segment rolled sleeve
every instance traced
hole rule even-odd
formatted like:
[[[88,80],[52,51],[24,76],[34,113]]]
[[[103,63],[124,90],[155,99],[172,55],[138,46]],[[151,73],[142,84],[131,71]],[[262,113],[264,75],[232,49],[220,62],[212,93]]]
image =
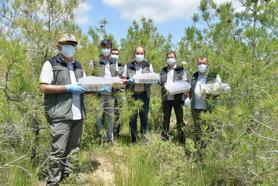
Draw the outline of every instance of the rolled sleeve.
[[[220,76],[217,74],[215,80],[216,83],[222,83]]]
[[[43,65],[40,76],[40,83],[45,84],[50,84],[52,83],[54,78],[53,74],[53,70],[52,66],[49,61],[46,61]]]
[[[183,70],[183,74],[182,79],[184,81],[188,81],[187,75],[185,70]]]

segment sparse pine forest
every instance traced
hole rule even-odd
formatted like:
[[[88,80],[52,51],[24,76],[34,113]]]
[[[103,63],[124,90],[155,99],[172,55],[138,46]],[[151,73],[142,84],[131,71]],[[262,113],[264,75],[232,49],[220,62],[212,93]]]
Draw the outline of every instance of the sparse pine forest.
[[[165,142],[160,139],[162,122],[161,94],[159,85],[152,85],[149,117],[150,143],[146,145],[142,144],[130,145],[129,120],[131,115],[142,103],[132,101],[129,91],[120,93],[127,98],[122,100],[121,119],[121,136],[113,145],[99,144],[95,141],[96,116],[100,108],[97,96],[90,94],[85,96],[87,114],[83,130],[81,151],[73,157],[74,168],[72,174],[62,185],[117,185],[122,186],[215,185],[234,185],[238,186],[257,185],[278,185],[278,38],[278,0],[240,0],[243,7],[239,13],[234,10],[231,3],[217,4],[212,0],[202,0],[197,11],[192,18],[192,25],[184,28],[184,35],[178,43],[173,43],[171,35],[164,37],[155,26],[152,20],[144,18],[131,24],[125,37],[118,42],[110,31],[97,27],[92,27],[84,34],[76,23],[73,11],[79,4],[80,0],[35,0],[1,0],[0,7],[0,185],[16,186],[45,185],[44,181],[50,144],[49,126],[45,118],[43,104],[43,95],[39,89],[39,77],[42,65],[47,59],[57,53],[56,44],[58,37],[64,33],[73,33],[80,41],[75,58],[81,62],[87,74],[91,74],[89,62],[99,58],[99,43],[105,37],[111,39],[115,47],[120,48],[120,61],[125,64],[131,60],[136,46],[141,45],[145,47],[147,58],[152,64],[156,73],[165,65],[165,53],[170,50],[176,50],[178,62],[183,64],[189,77],[197,70],[196,59],[202,55],[208,56],[211,70],[217,72],[223,80],[231,85],[231,90],[222,94],[216,100],[213,111],[202,115],[203,119],[214,128],[213,137],[204,139],[208,144],[202,161],[196,161],[195,155],[197,150],[194,144],[192,131],[193,127],[190,108],[184,108],[184,115],[186,142],[183,146],[175,138],[175,116],[171,120],[171,140]],[[109,24],[104,19],[101,24]]]

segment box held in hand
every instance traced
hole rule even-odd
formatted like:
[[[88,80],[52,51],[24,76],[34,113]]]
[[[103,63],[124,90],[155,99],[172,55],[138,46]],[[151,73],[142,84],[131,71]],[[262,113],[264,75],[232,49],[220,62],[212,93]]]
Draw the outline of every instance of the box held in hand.
[[[158,82],[160,78],[159,74],[155,73],[143,73],[141,74],[135,74],[133,77],[135,85],[136,84],[154,84],[158,83]]]
[[[230,85],[226,83],[223,83],[217,82],[215,83],[208,83],[205,85],[205,89],[204,90],[206,94],[218,94],[223,91],[227,91],[231,89]]]
[[[169,83],[165,84],[165,87],[166,89],[169,94],[170,95],[174,95],[187,92],[190,90],[190,86],[191,87],[189,83],[185,81],[174,81],[173,83]]]
[[[113,84],[113,82],[111,78],[102,77],[88,76],[86,77],[81,78],[78,80],[78,84],[79,82],[83,88],[84,87],[86,92],[93,92],[104,91],[107,86],[111,89]]]

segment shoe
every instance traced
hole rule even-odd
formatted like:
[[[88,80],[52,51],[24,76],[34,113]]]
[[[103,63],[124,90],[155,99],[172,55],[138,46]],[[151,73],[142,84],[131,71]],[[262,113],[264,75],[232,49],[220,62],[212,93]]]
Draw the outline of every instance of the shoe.
[[[168,141],[169,140],[169,136],[168,133],[164,132],[162,132],[161,135],[161,139],[164,141]]]
[[[149,137],[148,139],[147,135],[142,135],[142,142],[145,146],[146,145],[150,143]]]
[[[60,182],[61,182],[68,178],[69,177],[69,173],[67,172],[63,173],[62,173],[60,180]]]
[[[46,183],[46,186],[59,186],[59,183],[58,183],[51,181],[48,180]]]

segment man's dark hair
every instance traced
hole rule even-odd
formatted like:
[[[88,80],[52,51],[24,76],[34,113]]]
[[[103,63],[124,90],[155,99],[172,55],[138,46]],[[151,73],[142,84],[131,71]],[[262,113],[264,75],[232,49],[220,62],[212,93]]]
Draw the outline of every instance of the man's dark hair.
[[[118,51],[119,53],[119,49],[115,48],[112,48],[111,51]]]
[[[169,54],[174,54],[174,55],[176,59],[176,52],[174,51],[168,51],[166,54],[166,59],[167,59]]]
[[[105,39],[101,41],[100,45],[101,47],[106,46],[110,46],[108,47],[112,48],[112,41],[108,39]]]
[[[197,62],[198,64],[199,60],[206,60],[208,64],[209,61],[207,56],[201,56],[197,58]]]

